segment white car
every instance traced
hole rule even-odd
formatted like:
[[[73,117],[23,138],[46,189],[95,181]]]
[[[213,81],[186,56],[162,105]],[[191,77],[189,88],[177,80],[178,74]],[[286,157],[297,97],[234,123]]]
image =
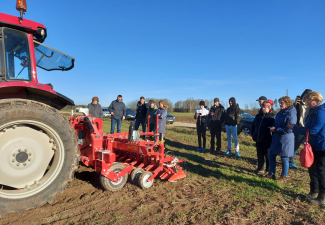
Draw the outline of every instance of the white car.
[[[110,111],[106,108],[102,108],[103,113],[103,117],[106,118],[110,118],[111,116],[111,115]]]

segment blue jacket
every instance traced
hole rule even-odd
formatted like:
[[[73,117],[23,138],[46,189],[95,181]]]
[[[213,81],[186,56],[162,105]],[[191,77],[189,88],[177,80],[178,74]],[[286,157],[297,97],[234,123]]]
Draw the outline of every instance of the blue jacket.
[[[323,104],[315,107],[311,112],[308,119],[305,124],[305,127],[299,127],[295,126],[292,131],[296,134],[306,134],[307,129],[309,129],[310,143],[312,147],[313,151],[325,151],[325,104]]]
[[[294,106],[291,106],[286,109],[280,110],[280,111],[277,115],[274,122],[273,127],[275,127],[275,131],[272,136],[272,141],[271,146],[269,151],[271,155],[272,154],[273,154],[285,157],[292,157],[294,154],[294,135],[292,130],[287,127],[289,123],[289,120],[292,124],[296,124],[297,120],[297,112]]]
[[[168,107],[164,107],[162,108],[158,108],[156,112],[155,111],[154,115],[160,114],[159,119],[159,133],[160,133],[164,134],[165,132],[166,122],[168,111]],[[155,132],[156,130],[156,124],[154,130]]]

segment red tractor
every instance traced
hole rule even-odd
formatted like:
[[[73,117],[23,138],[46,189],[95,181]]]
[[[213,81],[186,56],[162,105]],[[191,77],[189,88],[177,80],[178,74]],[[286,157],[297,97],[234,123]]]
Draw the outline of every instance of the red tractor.
[[[139,135],[131,124],[129,133],[108,135],[103,132],[101,120],[88,115],[76,117],[71,116],[69,121],[58,111],[68,105],[75,105],[72,100],[54,90],[51,84],[38,83],[36,67],[49,71],[54,70],[68,71],[74,67],[74,58],[47,46],[43,44],[47,34],[47,30],[42,24],[23,19],[23,15],[27,9],[26,0],[17,0],[16,7],[20,14],[20,18],[0,13],[0,176],[0,217],[8,213],[34,208],[53,201],[58,193],[63,192],[68,182],[74,178],[74,172],[78,167],[79,159],[84,164],[95,168],[95,172],[100,173],[100,181],[104,189],[114,191],[118,190],[124,186],[130,174],[131,181],[143,188],[149,188],[156,177],[171,181],[185,177],[184,171],[176,164],[182,161],[165,153],[163,143],[158,141],[158,131],[140,135],[153,136],[153,141],[148,140],[144,141],[139,139]]]

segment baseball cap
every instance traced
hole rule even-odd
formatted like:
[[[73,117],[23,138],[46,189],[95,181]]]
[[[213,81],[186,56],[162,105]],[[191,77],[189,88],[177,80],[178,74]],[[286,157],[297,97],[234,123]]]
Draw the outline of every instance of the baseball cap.
[[[264,96],[260,96],[262,97],[258,97],[260,98],[255,101],[263,100],[267,101],[267,98]]]

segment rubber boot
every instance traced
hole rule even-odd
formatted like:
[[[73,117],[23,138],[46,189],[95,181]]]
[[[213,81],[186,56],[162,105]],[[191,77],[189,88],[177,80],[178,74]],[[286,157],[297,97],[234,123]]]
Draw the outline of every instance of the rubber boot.
[[[325,203],[325,193],[320,192],[318,195],[319,196],[315,199],[311,199],[310,202],[310,203],[315,204],[324,205]]]

